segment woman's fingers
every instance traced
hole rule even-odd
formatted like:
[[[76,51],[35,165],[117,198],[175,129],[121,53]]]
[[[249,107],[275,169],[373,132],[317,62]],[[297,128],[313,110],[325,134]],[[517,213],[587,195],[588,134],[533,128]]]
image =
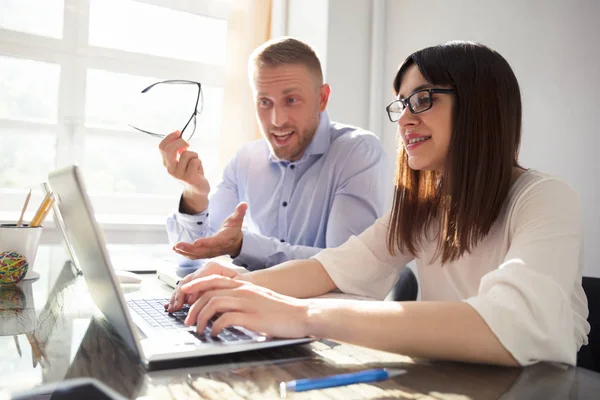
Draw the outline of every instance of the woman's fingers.
[[[180,310],[185,303],[185,294],[183,294],[180,290],[176,289],[171,296],[170,302],[165,305],[165,307],[168,312],[175,312]]]
[[[231,295],[231,291],[221,291],[219,292],[211,293],[213,297],[209,299],[202,308],[198,310],[197,317],[191,321],[196,322],[196,332],[203,332],[209,320],[215,315],[234,311],[239,312],[247,312],[248,304],[245,300]],[[187,325],[190,318],[189,313],[186,319],[186,323]],[[190,326],[193,323],[189,323]],[[217,334],[216,332],[213,336]]]
[[[169,303],[165,304],[165,309],[166,307],[168,312],[174,312],[180,310],[183,305],[185,304],[186,300],[186,294],[181,291],[181,287],[188,282],[193,279],[193,274],[189,274],[181,280],[173,292],[170,299]]]
[[[211,275],[211,276],[194,280],[182,286],[182,292],[185,294],[194,294],[199,297],[191,306],[185,321],[187,325],[193,324],[197,319],[197,315],[215,293],[226,293],[224,291],[236,288],[244,284],[240,281],[237,281],[217,275]],[[199,281],[202,285],[198,285]]]
[[[182,292],[188,294],[200,292],[205,292],[210,290],[223,289],[232,289],[243,285],[245,282],[222,276],[223,275],[210,275],[200,278],[194,279],[184,284],[181,288]]]
[[[224,328],[231,326],[242,326],[250,330],[257,331],[257,319],[260,317],[254,313],[235,311],[230,311],[224,313],[214,321],[211,332],[211,336],[215,336],[219,334]]]
[[[165,308],[170,312],[179,310],[184,304],[192,304],[199,298],[203,291],[189,291],[183,292],[182,287],[187,283],[197,279],[212,275],[217,276],[227,277],[227,279],[232,279],[238,276],[236,272],[216,262],[212,261],[209,262],[203,267],[181,279],[170,298],[169,303],[165,304]]]
[[[184,324],[189,326],[195,323],[197,332],[203,332],[207,325],[208,321],[216,315],[219,315],[212,327],[212,336],[216,335],[228,326],[239,325],[251,330],[281,337],[299,337],[306,336],[306,328],[305,317],[307,310],[307,301],[277,295],[268,289],[246,282],[217,277],[212,276],[207,278],[197,279],[183,286],[188,287],[199,282],[205,285],[213,285],[203,287],[204,293],[193,303]]]

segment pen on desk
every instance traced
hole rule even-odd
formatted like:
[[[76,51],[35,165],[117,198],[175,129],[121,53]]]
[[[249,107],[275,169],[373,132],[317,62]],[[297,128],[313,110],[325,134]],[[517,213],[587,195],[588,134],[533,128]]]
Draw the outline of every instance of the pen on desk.
[[[407,370],[399,369],[371,369],[359,372],[336,375],[329,376],[321,378],[309,379],[304,379],[287,382],[281,382],[280,387],[280,395],[284,398],[287,392],[298,392],[310,390],[327,388],[348,385],[358,383],[363,383],[387,380],[389,378],[404,374]]]

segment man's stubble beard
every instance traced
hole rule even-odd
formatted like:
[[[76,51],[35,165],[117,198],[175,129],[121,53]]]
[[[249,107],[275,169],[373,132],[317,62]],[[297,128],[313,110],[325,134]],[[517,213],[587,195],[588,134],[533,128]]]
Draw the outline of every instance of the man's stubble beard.
[[[302,157],[312,141],[316,135],[316,131],[318,127],[318,120],[317,123],[311,128],[305,130],[301,135],[296,131],[296,135],[299,135],[299,139],[294,149],[292,149],[293,153],[286,157],[283,154],[280,158],[280,155],[276,153],[277,158],[293,162],[293,161],[297,161]]]

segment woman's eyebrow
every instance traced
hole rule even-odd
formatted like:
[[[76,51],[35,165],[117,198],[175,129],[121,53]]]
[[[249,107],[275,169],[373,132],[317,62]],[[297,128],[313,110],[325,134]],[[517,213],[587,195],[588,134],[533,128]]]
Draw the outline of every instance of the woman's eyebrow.
[[[426,83],[421,85],[420,85],[415,88],[410,92],[411,94],[420,90],[430,88],[432,85],[428,83]],[[401,99],[406,98],[400,94],[398,96],[399,99],[403,98]]]

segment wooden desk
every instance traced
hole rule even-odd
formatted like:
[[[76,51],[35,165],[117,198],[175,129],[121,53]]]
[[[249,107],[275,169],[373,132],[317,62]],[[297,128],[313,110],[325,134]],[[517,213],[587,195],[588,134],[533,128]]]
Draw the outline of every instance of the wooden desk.
[[[90,377],[98,379],[128,398],[185,399],[259,399],[279,398],[279,382],[288,380],[322,376],[379,367],[405,368],[406,374],[387,381],[373,384],[363,384],[287,395],[292,399],[527,399],[571,398],[575,399],[598,398],[600,391],[600,375],[584,369],[546,364],[520,369],[412,359],[402,356],[324,340],[307,345],[196,359],[162,365],[167,369],[146,371],[128,348],[97,311],[90,298],[83,278],[75,276],[60,246],[41,249],[35,269],[43,275],[38,281],[21,283],[19,289],[0,287],[0,399],[10,391],[30,388],[40,384],[78,377]],[[156,283],[152,280],[143,290],[156,290]]]

